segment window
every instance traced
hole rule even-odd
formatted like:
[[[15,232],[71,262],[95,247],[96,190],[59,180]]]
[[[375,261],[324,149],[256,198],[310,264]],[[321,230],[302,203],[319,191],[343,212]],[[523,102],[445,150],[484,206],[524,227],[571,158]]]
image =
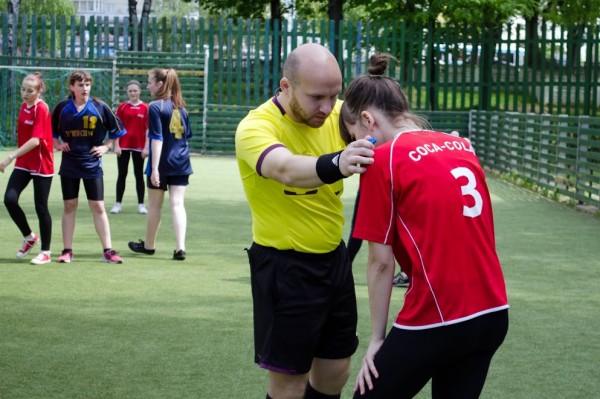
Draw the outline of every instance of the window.
[[[102,2],[98,0],[76,0],[72,3],[74,3],[75,9],[77,14],[84,13],[102,13]]]

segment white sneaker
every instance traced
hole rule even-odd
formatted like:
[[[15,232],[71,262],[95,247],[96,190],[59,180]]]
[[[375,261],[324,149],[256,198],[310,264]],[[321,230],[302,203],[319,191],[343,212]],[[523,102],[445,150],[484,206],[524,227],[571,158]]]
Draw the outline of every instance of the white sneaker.
[[[148,212],[144,204],[142,203],[141,202],[138,206],[138,213],[141,214],[147,214]]]
[[[31,264],[36,265],[41,265],[46,264],[51,262],[51,256],[49,251],[42,251],[35,257],[30,261]]]
[[[122,204],[117,202],[117,203],[114,204],[109,213],[116,214],[120,213],[122,209],[121,205]]]

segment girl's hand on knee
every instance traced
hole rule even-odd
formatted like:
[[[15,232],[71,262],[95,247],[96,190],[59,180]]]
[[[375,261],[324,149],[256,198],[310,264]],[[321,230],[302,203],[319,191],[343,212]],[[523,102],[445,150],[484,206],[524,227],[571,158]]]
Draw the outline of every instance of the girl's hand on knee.
[[[382,340],[372,340],[362,361],[362,364],[358,374],[354,388],[354,392],[359,391],[363,396],[367,389],[372,390],[374,385],[372,380],[379,378],[378,372],[374,364],[374,359],[375,355],[379,350],[384,341]]]

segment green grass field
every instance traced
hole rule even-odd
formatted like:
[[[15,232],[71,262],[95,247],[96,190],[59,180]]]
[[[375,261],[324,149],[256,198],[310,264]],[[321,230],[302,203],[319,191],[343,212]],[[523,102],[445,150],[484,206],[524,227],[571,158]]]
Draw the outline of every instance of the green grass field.
[[[0,398],[265,398],[266,373],[253,364],[252,312],[247,259],[244,249],[251,243],[250,218],[234,158],[194,157],[194,171],[186,198],[188,217],[187,259],[182,263],[171,260],[174,242],[168,202],[165,207],[155,256],[132,254],[126,242],[144,237],[145,217],[136,213],[133,177],[130,173],[122,214],[109,216],[114,248],[124,256],[122,266],[101,263],[101,249],[83,191],[75,234],[74,263],[33,266],[14,259],[21,242],[20,234],[2,205],[0,216],[0,311]],[[492,177],[489,181],[494,200],[498,248],[507,280],[511,323],[507,339],[495,357],[482,398],[593,398],[600,392],[600,318],[600,219],[554,203]],[[342,397],[350,398],[356,372],[370,335],[365,271],[366,247],[355,264],[361,345],[354,359],[352,375]],[[59,176],[55,177],[51,195],[51,209],[54,220],[52,251],[55,259],[62,249],[60,220],[62,212]],[[116,174],[116,160],[112,154],[105,157],[105,194],[107,210],[113,205]],[[343,196],[349,221],[359,178],[348,178]],[[30,186],[21,197],[33,228],[38,231]],[[400,309],[404,288],[395,288],[391,317]],[[0,179],[0,193],[4,191],[12,166]],[[428,387],[418,397],[430,397]]]

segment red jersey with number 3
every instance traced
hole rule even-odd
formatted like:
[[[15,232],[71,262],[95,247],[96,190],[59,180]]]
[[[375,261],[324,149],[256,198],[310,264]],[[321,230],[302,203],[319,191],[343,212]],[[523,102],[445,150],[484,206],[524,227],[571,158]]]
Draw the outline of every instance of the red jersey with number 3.
[[[48,106],[44,101],[39,101],[32,106],[28,106],[26,102],[22,104],[18,118],[18,125],[17,129],[18,137],[18,146],[21,147],[30,139],[35,137],[39,139],[39,145],[27,153],[17,158],[15,164],[15,168],[27,171],[34,175],[47,176],[52,176],[54,173],[54,161],[51,118]]]
[[[508,308],[504,278],[496,251],[492,207],[484,172],[473,150],[469,140],[433,131],[414,131],[403,133],[375,149],[375,161],[361,177],[359,209],[353,235],[357,238],[392,246],[396,258],[402,269],[410,278],[410,284],[405,295],[404,304],[395,321],[395,327],[406,329],[426,329],[460,322],[488,313]]]

